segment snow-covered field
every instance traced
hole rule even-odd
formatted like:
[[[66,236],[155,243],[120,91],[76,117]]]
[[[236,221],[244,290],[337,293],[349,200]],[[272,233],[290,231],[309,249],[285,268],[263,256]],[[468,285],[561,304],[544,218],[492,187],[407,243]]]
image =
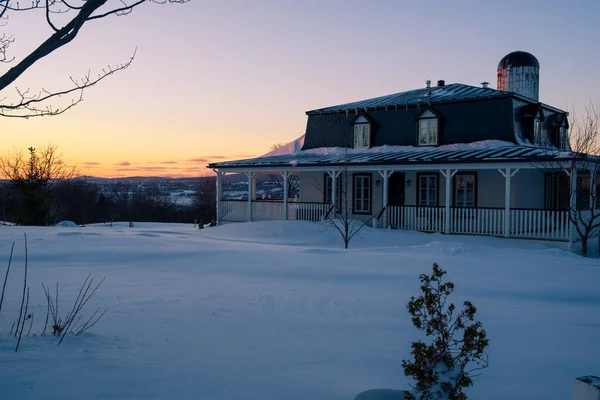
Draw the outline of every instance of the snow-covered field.
[[[233,224],[202,230],[179,224],[147,224],[104,226],[43,228],[0,226],[0,275],[3,279],[12,240],[18,241],[5,301],[0,316],[0,399],[307,399],[350,400],[360,391],[373,388],[407,388],[409,381],[403,375],[401,360],[408,357],[410,342],[420,336],[411,324],[405,305],[410,296],[418,294],[418,274],[430,271],[432,263],[437,261],[456,285],[455,302],[472,299],[488,333],[490,366],[468,392],[472,399],[569,399],[575,376],[600,374],[600,261],[582,258],[537,244],[500,239],[367,229],[344,250],[340,239],[334,231],[323,231],[319,224],[295,221]],[[88,273],[106,280],[84,310],[88,314],[97,307],[111,307],[105,317],[86,334],[68,338],[58,347],[54,337],[40,337],[46,307],[40,282],[52,285],[60,281],[60,303],[66,308]],[[32,335],[24,339],[17,354],[7,332],[18,315],[24,255],[23,232],[28,234],[29,257],[30,309],[35,313]]]

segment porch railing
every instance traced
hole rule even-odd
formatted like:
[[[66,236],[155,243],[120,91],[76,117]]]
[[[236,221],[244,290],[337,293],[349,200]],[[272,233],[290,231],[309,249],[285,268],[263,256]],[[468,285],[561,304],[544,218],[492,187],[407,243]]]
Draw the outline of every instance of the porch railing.
[[[444,231],[445,217],[445,207],[429,207],[407,206],[388,206],[389,218],[389,226],[394,229],[400,229],[424,231],[429,232]]]
[[[388,206],[387,211],[387,218],[388,226],[394,229],[400,229],[430,232],[445,232],[461,234],[504,236],[505,208],[450,208],[449,229],[446,231],[446,207],[394,206]],[[534,239],[555,240],[569,240],[569,219],[567,211],[560,211],[525,209],[511,209],[509,223],[509,237]],[[326,218],[331,209],[331,205],[326,203],[294,202],[288,202],[288,220],[303,220],[317,222]],[[252,220],[256,221],[273,220],[283,220],[285,216],[283,201],[252,201]],[[220,200],[220,220],[231,222],[248,221],[248,200]],[[384,225],[377,222],[378,226]]]
[[[235,222],[242,222],[247,220],[248,216],[248,200],[220,200],[220,217],[222,221]]]
[[[331,205],[326,203],[319,203],[297,202],[288,202],[288,219],[293,220],[303,220],[317,222],[323,220],[330,209]]]
[[[328,212],[330,205],[325,203],[288,202],[288,220],[303,220],[316,222],[322,220]],[[281,201],[264,201],[258,200],[252,202],[252,221],[284,220],[284,203]],[[228,222],[240,222],[248,220],[248,200],[220,200],[220,220]]]
[[[504,216],[505,210],[497,208],[451,208],[451,226],[450,233],[486,235],[504,235]]]
[[[511,209],[510,214],[510,236],[514,237],[565,240],[569,240],[569,220],[568,211],[539,210],[521,209]]]
[[[284,206],[283,202],[269,201],[252,201],[252,220],[255,221],[284,220]]]
[[[560,211],[525,209],[510,209],[510,224],[509,237],[537,239],[568,240],[569,236],[569,220],[567,211]],[[504,236],[505,209],[501,208],[460,208],[452,207],[450,211],[450,233],[499,236]],[[429,232],[445,232],[445,207],[389,206],[389,224],[390,228],[414,230]]]

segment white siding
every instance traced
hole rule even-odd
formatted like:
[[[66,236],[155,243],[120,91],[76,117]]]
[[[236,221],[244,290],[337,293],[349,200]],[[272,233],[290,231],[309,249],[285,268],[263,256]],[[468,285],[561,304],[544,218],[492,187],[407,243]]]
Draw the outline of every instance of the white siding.
[[[536,169],[520,169],[511,180],[511,208],[518,208],[541,209],[544,207],[544,173]],[[505,177],[497,170],[480,170],[478,173],[478,207],[505,208]]]
[[[521,169],[515,176],[512,188],[513,196],[513,207],[517,208],[544,209],[544,173],[537,169]]]
[[[301,187],[300,194],[300,201],[305,202],[323,202],[324,196],[324,190],[323,186],[324,180],[324,172],[302,172],[300,175],[300,183]]]
[[[498,170],[480,170],[478,173],[477,187],[478,201],[478,207],[493,208],[505,208],[505,179]],[[514,182],[515,178],[513,178],[513,182],[511,186],[511,193],[512,203],[514,204],[515,193],[514,186]]]

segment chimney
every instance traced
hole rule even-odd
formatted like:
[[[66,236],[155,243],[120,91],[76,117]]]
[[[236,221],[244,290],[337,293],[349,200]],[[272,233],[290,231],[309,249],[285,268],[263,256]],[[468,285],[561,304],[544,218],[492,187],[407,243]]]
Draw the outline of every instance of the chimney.
[[[437,82],[437,86],[440,87],[446,86],[445,85],[445,81],[443,80],[438,80]]]
[[[481,81],[482,88],[488,88],[489,82],[484,82],[486,81],[482,82]]]
[[[431,88],[431,80],[426,80],[426,88]]]

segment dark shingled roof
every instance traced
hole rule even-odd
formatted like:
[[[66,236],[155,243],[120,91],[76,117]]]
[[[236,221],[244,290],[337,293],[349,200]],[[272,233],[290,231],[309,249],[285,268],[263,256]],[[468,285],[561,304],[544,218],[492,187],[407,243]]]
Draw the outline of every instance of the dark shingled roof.
[[[408,146],[386,146],[379,148],[373,148],[363,151],[349,150],[347,156],[348,165],[365,165],[432,164],[444,164],[478,162],[525,162],[559,160],[569,159],[572,153],[545,148],[517,145],[502,146],[466,148],[455,149],[450,146],[438,148],[427,148]],[[338,151],[330,151],[326,149],[322,152],[315,149],[292,154],[214,163],[208,165],[209,168],[288,167],[335,165],[344,165],[346,161],[346,155],[342,148],[336,148]]]
[[[307,111],[306,115],[350,110],[362,110],[366,108],[379,108],[414,105],[441,102],[445,102],[471,100],[503,97],[515,94],[510,92],[502,91],[490,88],[477,87],[456,83],[443,86],[434,86],[430,88],[423,88],[360,101]]]

